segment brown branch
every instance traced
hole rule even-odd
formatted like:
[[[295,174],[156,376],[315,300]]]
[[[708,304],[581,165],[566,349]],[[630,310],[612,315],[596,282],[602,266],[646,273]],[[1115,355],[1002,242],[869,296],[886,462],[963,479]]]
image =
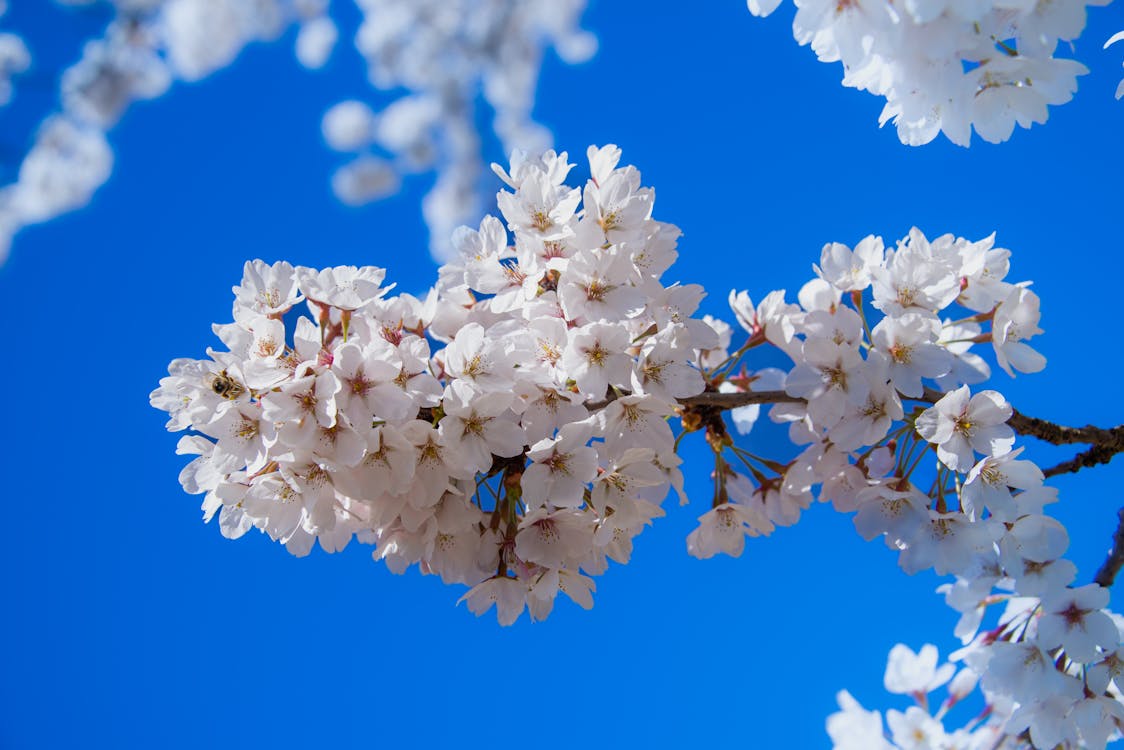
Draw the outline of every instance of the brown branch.
[[[788,395],[783,391],[760,391],[758,392],[736,392],[732,393],[714,392],[705,392],[694,396],[676,399],[679,405],[687,407],[709,407],[724,411],[754,404],[793,403],[805,403],[805,399]],[[586,404],[587,409],[593,411],[603,408],[616,399],[617,395],[610,392],[604,400]]]
[[[1007,423],[1019,434],[1036,438],[1055,445],[1076,444],[1107,445],[1118,446],[1116,452],[1124,451],[1124,425],[1106,429],[1090,425],[1083,427],[1070,427],[1023,414],[1012,408],[1012,415]],[[944,396],[942,392],[926,387],[921,400],[933,404]]]
[[[1079,453],[1072,459],[1058,464],[1043,471],[1044,476],[1048,478],[1061,474],[1077,472],[1081,469],[1109,463],[1116,454],[1124,450],[1124,446],[1117,445],[1111,444],[1097,444],[1086,450]]]
[[[804,403],[805,399],[788,395],[783,391],[751,391],[747,392],[724,393],[720,392],[705,392],[696,396],[678,399],[679,404],[685,406],[701,406],[717,408],[721,410],[727,410],[755,404],[788,403]]]
[[[1038,418],[1027,416],[1014,409],[1008,424],[1020,434],[1032,436],[1055,445],[1073,444],[1120,445],[1117,451],[1124,449],[1124,425],[1108,429],[1089,425],[1078,428],[1061,425]]]
[[[1115,454],[1124,452],[1124,424],[1108,429],[1089,425],[1082,427],[1071,427],[1028,416],[1014,410],[1008,424],[1019,434],[1033,437],[1055,445],[1088,444],[1092,446],[1071,459],[1043,471],[1046,477],[1075,472],[1081,469],[1109,463]],[[709,391],[695,396],[678,399],[680,406],[720,412],[754,404],[793,403],[804,403],[805,399],[792,396],[782,390],[725,393]],[[935,403],[945,394],[927,387],[919,400],[928,403]],[[610,393],[605,400],[586,405],[591,409],[602,408],[617,397]]]
[[[1124,565],[1124,507],[1118,511],[1119,523],[1113,537],[1112,547],[1106,559],[1097,572],[1094,578],[1094,582],[1106,588],[1112,585],[1117,574]]]
[[[1012,408],[1012,415],[1007,424],[1019,434],[1036,438],[1055,445],[1088,444],[1092,447],[1077,454],[1074,458],[1043,471],[1046,477],[1076,472],[1081,469],[1109,463],[1115,454],[1124,452],[1124,424],[1108,429],[1089,425],[1082,427],[1069,427],[1038,418],[1025,415]],[[943,394],[927,387],[921,400],[932,403],[941,398]]]
[[[1019,434],[1033,437],[1055,445],[1078,444],[1090,444],[1090,448],[1077,454],[1073,459],[1061,463],[1043,471],[1046,477],[1076,472],[1081,469],[1109,463],[1116,454],[1124,451],[1124,425],[1106,429],[1090,425],[1083,427],[1071,427],[1028,416],[1014,410],[1008,424]],[[705,407],[726,410],[753,404],[780,403],[799,403],[805,400],[791,396],[782,391],[728,393],[706,392],[697,396],[678,400],[681,405],[689,407]],[[945,394],[927,387],[919,400],[933,404]]]

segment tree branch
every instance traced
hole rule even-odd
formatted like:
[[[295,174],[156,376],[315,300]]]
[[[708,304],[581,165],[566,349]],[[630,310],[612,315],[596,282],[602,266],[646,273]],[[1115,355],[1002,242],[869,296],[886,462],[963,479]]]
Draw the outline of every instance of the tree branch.
[[[751,391],[747,392],[724,393],[720,392],[705,392],[696,396],[678,399],[679,404],[685,406],[703,406],[727,410],[755,404],[788,403],[804,403],[805,399],[788,395],[783,391]]]
[[[1124,425],[1108,429],[1089,425],[1078,428],[1060,425],[1038,418],[1027,416],[1014,409],[1012,416],[1008,422],[1010,426],[1021,434],[1031,436],[1056,445],[1079,443],[1101,445],[1122,445],[1117,451],[1124,449]]]
[[[1081,469],[1109,463],[1115,454],[1124,452],[1124,424],[1108,429],[1089,425],[1082,427],[1070,427],[1027,415],[1014,410],[1008,424],[1019,434],[1033,437],[1055,445],[1078,444],[1084,443],[1093,446],[1071,459],[1043,471],[1046,477],[1075,472]],[[707,392],[691,397],[679,399],[678,404],[687,407],[701,407],[725,411],[753,404],[784,403],[803,403],[805,399],[791,396],[783,391],[750,391],[730,393]],[[927,387],[919,400],[933,404],[945,394]]]
[[[1124,507],[1118,511],[1119,523],[1113,537],[1112,547],[1106,559],[1097,572],[1094,578],[1094,582],[1107,588],[1112,585],[1118,572],[1124,565]]]
[[[1070,427],[1023,414],[1012,408],[1012,415],[1007,424],[1021,435],[1034,437],[1054,445],[1077,444],[1105,445],[1114,447],[1116,452],[1124,451],[1124,425],[1106,429],[1090,425],[1083,427]],[[920,400],[930,403],[934,403],[944,396],[942,392],[926,387]]]
[[[1059,474],[1074,473],[1081,469],[1109,463],[1116,454],[1124,450],[1123,446],[1110,444],[1097,444],[1086,450],[1079,453],[1072,459],[1058,464],[1043,471],[1044,476],[1048,478]]]

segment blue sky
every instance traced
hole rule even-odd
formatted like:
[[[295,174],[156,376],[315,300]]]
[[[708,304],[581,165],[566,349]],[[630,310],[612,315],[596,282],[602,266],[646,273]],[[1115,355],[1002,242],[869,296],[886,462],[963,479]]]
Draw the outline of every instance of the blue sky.
[[[956,617],[933,592],[937,576],[905,576],[882,544],[862,542],[848,518],[818,505],[796,526],[750,542],[742,558],[699,561],[686,556],[684,539],[710,498],[709,470],[690,439],[685,457],[692,507],[665,506],[669,514],[638,538],[633,561],[600,577],[593,611],[561,603],[547,622],[503,628],[454,604],[462,591],[413,572],[394,577],[361,546],[298,560],[256,533],[232,543],[199,521],[198,498],[183,494],[176,479],[184,460],[147,397],[174,356],[202,357],[214,322],[226,322],[245,258],[313,265],[383,265],[402,291],[422,291],[435,279],[419,208],[428,178],[407,182],[401,194],[362,210],[340,206],[327,181],[338,160],[319,139],[320,114],[337,100],[366,92],[360,60],[346,48],[319,74],[298,68],[287,36],[280,44],[253,46],[233,68],[133,109],[111,135],[116,154],[115,175],[86,209],[21,233],[0,273],[1,392],[6,394],[0,443],[9,523],[0,554],[0,748],[392,747],[482,746],[830,747],[822,724],[844,686],[869,707],[900,707],[880,687],[885,657],[892,644],[934,642],[947,654]],[[950,232],[976,239],[997,230],[999,245],[1013,249],[1011,278],[1032,280],[1042,302],[1044,373],[993,382],[1023,412],[1071,424],[1123,422],[1119,320],[1124,104],[1113,99],[1123,50],[1100,45],[1124,24],[1124,5],[1095,10],[1074,54],[1091,68],[1074,102],[1052,110],[1049,122],[999,145],[903,147],[892,130],[875,126],[882,100],[840,86],[841,69],[819,63],[790,37],[791,6],[761,21],[739,3],[612,3],[600,0],[584,16],[601,45],[591,62],[571,68],[548,54],[535,114],[576,159],[590,143],[616,142],[657,192],[656,217],[682,227],[681,258],[664,279],[703,284],[711,292],[703,310],[729,319],[724,300],[733,285],[758,298],[774,288],[799,289],[825,241],[852,243],[873,232],[892,242],[916,224],[930,236]],[[4,154],[22,151],[37,109],[51,104],[51,81],[97,20],[16,0],[4,26],[23,30],[34,53],[42,49],[41,88],[2,113]],[[1056,482],[1081,582],[1090,580],[1109,543],[1124,476],[1121,462]],[[764,428],[749,444],[758,454],[780,449],[781,431]],[[1065,455],[1034,447],[1044,465]],[[488,158],[504,158],[491,140]]]

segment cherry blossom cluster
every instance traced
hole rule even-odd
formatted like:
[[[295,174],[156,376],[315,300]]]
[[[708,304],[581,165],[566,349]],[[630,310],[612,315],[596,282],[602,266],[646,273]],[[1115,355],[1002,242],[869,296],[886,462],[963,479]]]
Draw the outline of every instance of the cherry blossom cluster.
[[[746,292],[730,292],[730,306],[749,339],[730,355],[731,327],[714,321],[722,345],[701,357],[710,388],[728,392],[779,391],[787,402],[772,407],[771,419],[786,423],[793,444],[810,446],[794,461],[784,466],[744,453],[718,422],[704,425],[717,459],[715,508],[705,516],[690,549],[699,557],[740,552],[745,536],[768,535],[778,525],[792,525],[813,500],[812,486],[823,483],[822,497],[844,512],[859,509],[858,528],[868,538],[892,531],[888,524],[894,513],[873,510],[903,494],[911,508],[920,501],[906,489],[913,466],[931,447],[944,464],[943,481],[974,468],[976,452],[994,456],[1009,454],[1013,443],[1009,406],[995,390],[971,395],[968,386],[986,381],[992,373],[986,360],[971,349],[988,342],[998,364],[1008,373],[1040,371],[1046,360],[1027,343],[1039,331],[1039,299],[1026,285],[1006,282],[1010,251],[994,247],[994,235],[974,243],[948,234],[930,241],[916,228],[893,249],[886,249],[880,237],[868,236],[853,249],[835,242],[824,247],[814,279],[801,287],[796,304],[785,301],[785,290],[773,291],[756,306]],[[897,528],[904,567],[911,572],[935,565],[947,573],[945,543],[966,539],[956,535],[927,544],[903,536],[924,518],[924,503]],[[762,345],[772,345],[794,362],[791,369],[736,370],[747,351]],[[749,406],[732,411],[733,424],[743,433],[751,429],[759,407]],[[970,314],[957,320],[940,317],[954,303]],[[969,431],[956,428],[962,415]],[[917,403],[907,415],[906,405],[911,398]]]
[[[193,432],[179,441],[178,452],[196,456],[179,477],[186,491],[204,495],[205,518],[218,514],[222,534],[235,538],[256,527],[297,555],[308,554],[315,542],[331,553],[353,539],[376,545],[374,556],[399,573],[411,565],[471,588],[463,598],[477,615],[495,604],[500,623],[511,624],[526,607],[534,620],[547,617],[560,590],[583,607],[592,606],[593,577],[631,556],[633,538],[655,517],[669,488],[683,489],[669,419],[677,400],[703,391],[703,377],[691,363],[695,351],[719,345],[712,328],[691,316],[704,295],[699,286],[664,286],[659,279],[675,259],[678,229],[650,218],[655,196],[632,166],[618,168],[619,148],[589,149],[591,178],[582,190],[565,184],[571,166],[565,153],[514,158],[510,171],[496,170],[512,191],[497,195],[504,221],[487,216],[476,229],[461,227],[453,236],[459,259],[441,268],[438,283],[425,297],[388,296],[382,268],[344,266],[319,270],[251,261],[235,291],[234,323],[214,327],[226,350],[208,350],[208,359],[175,359],[150,402],[170,414],[169,430]],[[303,302],[311,316],[297,316]]]
[[[717,325],[724,347],[705,353],[703,365],[710,389],[738,392],[779,390],[770,418],[787,425],[791,442],[808,447],[787,464],[757,456],[736,446],[720,421],[702,425],[715,455],[715,498],[688,541],[692,555],[741,554],[746,539],[795,522],[816,497],[854,515],[855,527],[866,540],[882,537],[907,573],[928,569],[957,578],[944,589],[948,603],[963,614],[955,634],[972,644],[961,656],[982,679],[991,717],[987,730],[1039,748],[1101,746],[1124,716],[1124,709],[1098,674],[1116,674],[1120,634],[1107,613],[1108,592],[1097,584],[1073,587],[1077,569],[1062,557],[1069,543],[1065,528],[1042,510],[1057,499],[1057,490],[1044,485],[1044,473],[1015,446],[1011,407],[997,391],[969,389],[990,377],[990,366],[972,347],[989,344],[992,357],[1009,374],[1039,371],[1046,361],[1027,341],[1039,333],[1039,300],[1026,283],[1008,283],[1009,251],[993,246],[993,236],[974,243],[948,234],[930,241],[915,229],[892,250],[868,236],[853,249],[835,243],[824,247],[815,277],[800,290],[797,304],[787,303],[781,290],[754,305],[746,293],[731,293],[730,304],[749,340],[729,356],[730,331]],[[917,714],[890,717],[896,743],[903,748],[964,747],[960,737],[941,735]],[[734,369],[748,350],[768,343],[794,362],[788,371]],[[996,627],[976,637],[986,606],[1015,597],[1023,604]],[[734,425],[749,430],[758,414],[733,412]],[[965,314],[954,320],[947,314],[956,307]]]
[[[904,711],[890,710],[886,712],[887,737],[880,711],[866,711],[848,691],[841,691],[836,697],[841,710],[827,718],[827,730],[836,750],[890,750],[910,748],[977,750],[998,747],[1003,736],[1002,726],[1010,714],[1010,706],[1001,705],[990,711],[978,712],[967,720],[964,725],[950,732],[946,728],[946,719],[951,709],[962,704],[978,686],[979,676],[970,668],[956,669],[951,663],[938,664],[939,653],[935,646],[927,643],[917,654],[903,644],[897,644],[890,652],[884,677],[884,686],[889,693],[911,697],[915,703]],[[933,700],[933,693],[944,686],[944,699]]]
[[[1056,55],[1060,41],[1073,41],[1084,29],[1087,5],[1106,5],[1110,0],[1058,0],[1054,2],[914,0],[896,3],[885,0],[793,0],[797,8],[793,32],[800,45],[810,44],[821,61],[843,63],[843,84],[886,98],[879,123],[894,122],[901,142],[915,146],[930,142],[941,132],[956,144],[968,147],[973,127],[980,137],[993,143],[1008,140],[1016,124],[1025,128],[1046,122],[1049,105],[1068,103],[1077,87],[1077,77],[1088,72],[1082,64]],[[781,0],[747,0],[750,11],[759,17],[774,12]]]
[[[449,257],[448,236],[459,222],[482,213],[480,187],[484,173],[473,105],[480,92],[495,112],[495,131],[506,147],[543,149],[549,144],[549,133],[532,122],[530,113],[544,47],[552,44],[567,62],[585,58],[595,50],[595,40],[576,26],[586,0],[524,2],[356,0],[365,19],[355,43],[369,65],[372,86],[406,91],[377,117],[364,105],[354,100],[332,110],[324,122],[324,136],[333,149],[365,152],[372,144],[395,157],[392,162],[368,152],[339,170],[332,180],[333,190],[345,203],[363,203],[396,191],[400,174],[437,171],[439,180],[425,202],[424,213],[435,238],[434,251]],[[0,187],[0,261],[18,230],[84,206],[111,175],[114,157],[106,136],[134,102],[160,97],[177,81],[198,81],[232,64],[247,44],[272,40],[296,26],[295,54],[309,70],[325,65],[340,34],[323,0],[55,0],[64,5],[106,5],[115,13],[102,35],[87,42],[77,63],[61,73],[59,108],[42,123],[13,183]],[[11,97],[10,78],[30,66],[28,51],[18,36],[0,32],[0,105]]]
[[[904,711],[887,710],[885,729],[880,712],[865,710],[849,692],[843,690],[836,696],[841,710],[827,718],[827,728],[835,750],[989,750],[996,748],[1090,748],[1099,750],[1120,737],[1118,727],[1124,719],[1124,695],[1115,681],[1121,674],[1118,651],[1102,662],[1083,669],[1071,662],[1066,668],[1041,660],[1039,655],[1022,644],[1020,630],[1052,625],[1048,619],[1037,620],[1034,613],[1040,605],[1038,598],[996,597],[1006,605],[989,639],[977,641],[952,655],[952,659],[965,665],[958,670],[952,662],[939,665],[937,647],[927,643],[917,654],[901,643],[891,649],[884,678],[886,691],[910,697],[915,704]],[[1038,721],[1024,730],[1027,706],[1044,702],[1055,704],[1052,711],[1039,711]],[[1124,619],[1113,613],[1106,613],[1118,639],[1124,639]],[[1076,682],[1083,681],[1090,688],[1081,702],[1069,700]],[[984,699],[983,705],[968,699],[978,688]],[[933,693],[944,686],[945,698],[933,701]],[[1056,708],[1069,706],[1063,714]]]
[[[864,539],[882,538],[908,574],[928,569],[956,578],[941,590],[962,616],[955,632],[966,646],[953,657],[967,665],[936,714],[927,712],[927,695],[949,679],[953,667],[936,668],[936,650],[892,652],[886,687],[916,697],[918,708],[888,714],[894,746],[903,748],[1102,747],[1124,719],[1114,680],[1124,666],[1120,631],[1101,585],[1077,585],[1065,528],[1043,511],[1058,495],[1015,439],[1020,417],[998,391],[977,388],[992,376],[989,358],[1009,375],[1040,371],[1046,359],[1031,346],[1040,329],[1039,301],[1027,282],[1008,282],[1010,250],[948,234],[931,240],[915,228],[892,248],[870,235],[853,247],[829,243],[793,303],[778,289],[755,304],[746,292],[731,291],[728,301],[746,340],[733,349],[734,327],[710,317],[692,318],[705,291],[659,281],[676,257],[677,228],[651,219],[654,195],[633,167],[618,167],[620,151],[612,146],[588,149],[590,177],[583,190],[568,186],[567,154],[515,155],[509,170],[493,167],[510,189],[496,196],[502,217],[455,230],[456,253],[426,297],[388,296],[382,268],[343,266],[319,270],[253,261],[235,292],[234,323],[214,327],[226,348],[202,360],[175,360],[150,400],[171,415],[169,429],[194,431],[179,441],[179,452],[197,456],[180,475],[186,491],[204,495],[203,512],[233,538],[255,527],[300,556],[315,544],[334,552],[356,537],[398,573],[411,565],[471,588],[463,598],[477,615],[495,606],[500,623],[547,617],[560,590],[584,608],[592,605],[593,577],[631,556],[632,539],[656,517],[669,488],[683,489],[676,448],[683,437],[702,432],[714,458],[714,495],[686,544],[692,556],[741,555],[747,540],[795,523],[815,499],[851,514]],[[735,444],[724,413],[739,433],[751,432],[764,403],[797,449],[796,457],[761,457]],[[838,747],[860,747],[882,734],[881,720],[844,695],[829,728]],[[970,693],[977,677],[986,704],[982,717],[948,733],[943,713]],[[791,367],[750,369],[743,360],[761,346],[790,359]],[[995,626],[980,631],[988,606],[1009,604]]]

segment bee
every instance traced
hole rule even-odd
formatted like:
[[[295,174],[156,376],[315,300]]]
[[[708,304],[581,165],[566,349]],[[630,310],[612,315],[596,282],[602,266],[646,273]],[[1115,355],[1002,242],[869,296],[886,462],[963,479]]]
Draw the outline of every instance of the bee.
[[[230,400],[236,399],[245,392],[245,388],[227,373],[225,369],[221,371],[213,376],[211,383],[211,388],[213,392],[223,398]]]

